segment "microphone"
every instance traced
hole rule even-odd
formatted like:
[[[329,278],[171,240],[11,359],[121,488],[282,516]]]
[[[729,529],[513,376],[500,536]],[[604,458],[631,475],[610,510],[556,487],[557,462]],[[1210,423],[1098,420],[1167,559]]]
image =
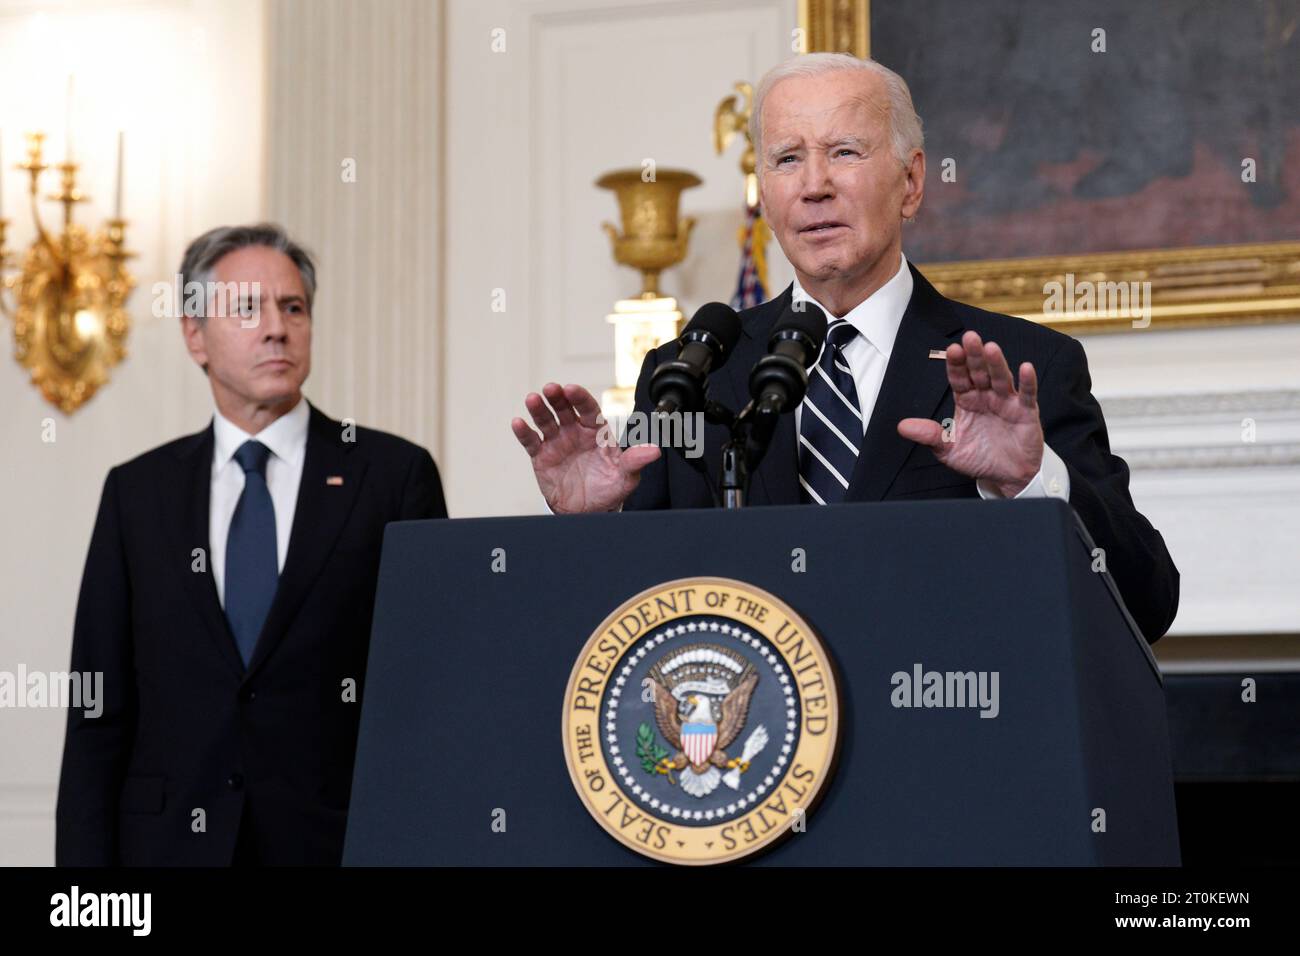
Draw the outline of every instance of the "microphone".
[[[705,403],[705,380],[710,372],[722,366],[730,355],[740,337],[741,323],[736,312],[726,304],[712,302],[701,307],[695,314],[679,339],[680,349],[677,359],[659,365],[653,372],[649,388],[656,415],[665,415],[680,411],[691,413],[701,411]]]
[[[751,396],[757,404],[756,411],[762,415],[780,414],[793,409],[803,400],[808,384],[808,370],[816,362],[826,337],[827,320],[823,311],[813,302],[802,301],[802,308],[790,307],[776,325],[769,340],[769,353],[756,364],[750,374],[749,385]]]

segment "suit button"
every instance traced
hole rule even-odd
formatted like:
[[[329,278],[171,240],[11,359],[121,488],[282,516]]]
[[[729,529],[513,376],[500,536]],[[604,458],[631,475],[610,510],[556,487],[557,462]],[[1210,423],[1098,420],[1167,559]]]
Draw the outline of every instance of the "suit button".
[[[243,789],[244,779],[243,774],[235,773],[229,777],[227,782],[230,789],[237,791]]]
[[[256,697],[255,691],[250,688],[246,688],[240,691],[240,698],[245,701],[253,701]]]

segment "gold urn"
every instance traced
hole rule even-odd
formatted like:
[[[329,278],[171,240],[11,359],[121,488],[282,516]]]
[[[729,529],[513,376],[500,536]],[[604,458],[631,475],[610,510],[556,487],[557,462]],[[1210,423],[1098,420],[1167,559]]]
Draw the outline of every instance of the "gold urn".
[[[611,239],[616,262],[641,270],[643,278],[642,298],[659,298],[658,281],[660,272],[684,260],[694,217],[678,217],[681,191],[700,185],[701,179],[688,171],[627,169],[607,173],[596,181],[596,186],[614,191],[619,204],[623,228],[622,235],[609,221],[601,224]]]

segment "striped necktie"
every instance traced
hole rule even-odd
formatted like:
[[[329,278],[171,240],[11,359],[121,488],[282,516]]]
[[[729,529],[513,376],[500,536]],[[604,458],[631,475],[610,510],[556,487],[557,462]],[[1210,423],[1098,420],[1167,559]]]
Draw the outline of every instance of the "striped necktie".
[[[802,501],[831,504],[843,501],[855,466],[863,433],[862,415],[851,370],[843,354],[844,347],[858,334],[856,328],[841,318],[830,324],[822,352],[810,375],[806,395],[801,406],[799,444],[799,473]]]

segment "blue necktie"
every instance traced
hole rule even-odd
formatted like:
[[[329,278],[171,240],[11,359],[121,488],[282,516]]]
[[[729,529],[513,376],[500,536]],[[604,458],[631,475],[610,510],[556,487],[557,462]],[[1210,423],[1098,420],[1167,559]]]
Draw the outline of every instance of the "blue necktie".
[[[259,442],[250,440],[242,444],[233,456],[245,472],[245,484],[230,525],[227,542],[224,586],[225,612],[245,666],[249,662],[276,592],[278,581],[278,564],[275,513],[265,476],[265,468],[270,450]]]
[[[829,504],[842,501],[853,473],[863,433],[863,422],[853,377],[842,350],[858,334],[855,327],[843,319],[830,323],[821,356],[809,374],[809,385],[801,408],[799,433],[799,473],[802,501]]]

